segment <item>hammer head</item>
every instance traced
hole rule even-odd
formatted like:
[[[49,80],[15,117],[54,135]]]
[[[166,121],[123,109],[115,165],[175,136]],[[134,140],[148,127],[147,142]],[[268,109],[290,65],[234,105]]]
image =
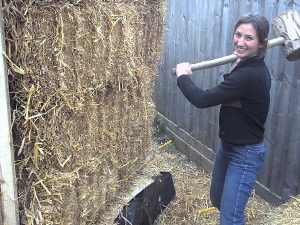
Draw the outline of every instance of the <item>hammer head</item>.
[[[272,28],[273,32],[276,37],[280,37],[281,36],[285,38],[285,41],[283,45],[283,51],[285,55],[288,60],[293,61],[300,59],[300,18],[299,14],[295,11],[289,11],[287,12],[282,14],[273,20],[272,24]]]

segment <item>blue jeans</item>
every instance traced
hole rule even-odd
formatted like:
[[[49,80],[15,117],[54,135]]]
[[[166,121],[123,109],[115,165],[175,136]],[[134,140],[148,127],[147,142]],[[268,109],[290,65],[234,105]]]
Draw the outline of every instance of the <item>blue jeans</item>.
[[[210,194],[211,201],[214,207],[218,208],[220,212],[220,225],[241,225],[245,224],[244,213],[247,202],[252,190],[253,190],[257,177],[262,167],[265,157],[266,149],[263,143],[251,145],[235,146],[229,146],[223,143],[217,151],[213,169]]]

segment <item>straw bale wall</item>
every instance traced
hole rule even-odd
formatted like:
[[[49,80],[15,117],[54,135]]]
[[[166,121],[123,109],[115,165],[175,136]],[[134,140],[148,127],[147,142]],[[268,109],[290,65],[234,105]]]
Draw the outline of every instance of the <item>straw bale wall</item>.
[[[103,212],[112,206],[120,190],[127,188],[149,152],[152,133],[152,124],[154,113],[154,105],[151,98],[162,42],[164,7],[163,0],[109,1],[85,0],[34,1],[28,0],[5,0],[3,9],[5,22],[6,54],[9,65],[9,75],[14,141],[21,224],[101,224]]]

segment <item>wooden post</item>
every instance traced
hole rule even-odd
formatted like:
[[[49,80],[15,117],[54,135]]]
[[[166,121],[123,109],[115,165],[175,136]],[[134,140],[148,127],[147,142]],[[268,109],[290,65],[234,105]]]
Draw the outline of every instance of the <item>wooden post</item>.
[[[0,216],[4,218],[0,219],[1,224],[6,225],[15,225],[19,224],[17,193],[16,188],[16,181],[14,161],[14,153],[12,145],[12,137],[10,127],[11,127],[10,114],[11,116],[10,107],[10,102],[8,84],[6,61],[4,57],[3,52],[5,52],[5,48],[3,18],[3,13],[1,9],[0,12],[0,116],[1,131],[0,134],[0,178],[1,196],[0,200],[2,208],[0,211],[1,212]],[[0,3],[0,9],[2,8],[2,0]]]

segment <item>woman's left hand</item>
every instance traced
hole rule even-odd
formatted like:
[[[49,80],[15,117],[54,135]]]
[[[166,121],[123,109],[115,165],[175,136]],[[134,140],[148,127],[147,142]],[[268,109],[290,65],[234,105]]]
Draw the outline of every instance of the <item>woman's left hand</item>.
[[[177,77],[180,77],[182,75],[192,75],[191,65],[189,63],[185,62],[181,63],[180,63],[176,65],[176,73]]]

